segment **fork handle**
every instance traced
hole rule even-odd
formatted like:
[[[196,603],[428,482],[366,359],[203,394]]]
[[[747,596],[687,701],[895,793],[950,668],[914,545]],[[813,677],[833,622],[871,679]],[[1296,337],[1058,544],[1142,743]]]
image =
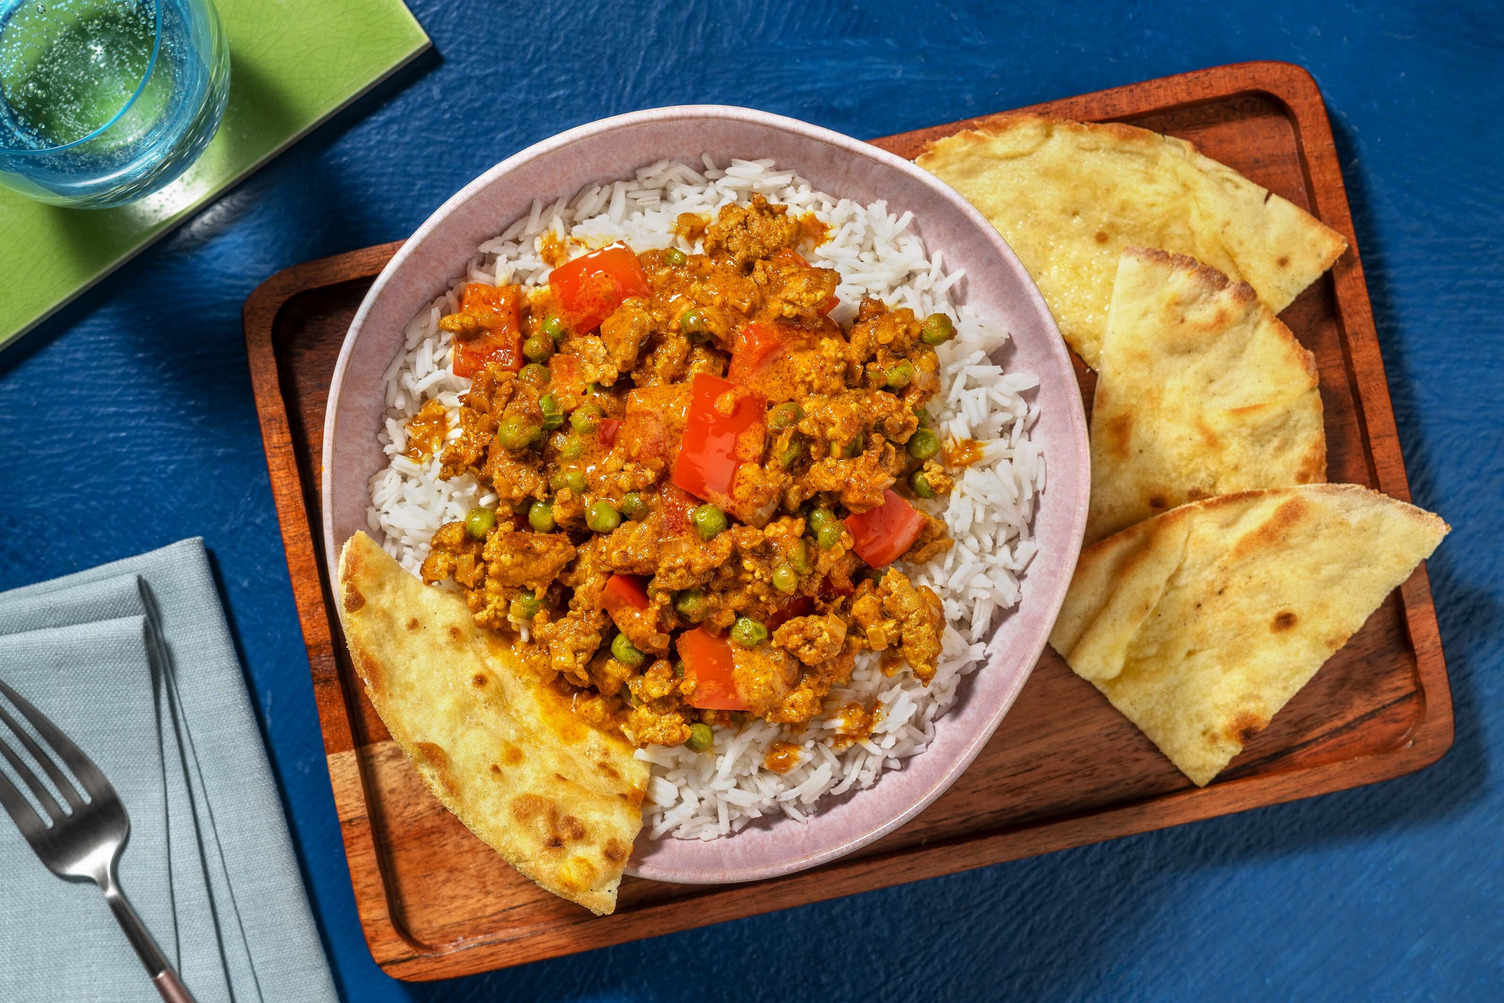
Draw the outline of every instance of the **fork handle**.
[[[154,984],[165,1003],[195,1003],[194,999],[156,943],[146,926],[124,895],[112,873],[108,873],[100,884],[111,910],[128,939],[152,977]]]

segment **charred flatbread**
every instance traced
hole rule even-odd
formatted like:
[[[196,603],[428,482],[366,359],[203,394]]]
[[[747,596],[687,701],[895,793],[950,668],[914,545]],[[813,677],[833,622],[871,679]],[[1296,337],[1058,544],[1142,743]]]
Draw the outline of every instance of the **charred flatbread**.
[[[1183,141],[1119,123],[1089,124],[1021,114],[936,141],[916,160],[976,206],[1002,234],[1036,282],[1069,345],[1093,368],[1097,368],[1118,257],[1124,246],[1146,246],[1189,255],[1254,288],[1276,314],[1335,262],[1347,246],[1342,236],[1290,202],[1270,192]]]
[[[1184,503],[1241,491],[1324,481],[1326,446],[1315,359],[1259,299],[1252,288],[1186,256],[1139,248],[1126,248],[1118,267],[1096,386],[1091,431],[1092,486],[1086,538],[1088,543]]]
[[[524,875],[551,892],[600,914],[612,913],[624,867],[641,824],[641,806],[649,772],[624,739],[588,725],[571,712],[564,697],[541,678],[514,664],[504,643],[476,627],[463,597],[422,584],[367,536],[358,532],[343,548],[339,572],[339,611],[354,665],[378,714],[433,794],[471,830]]]
[[[1076,673],[1091,682],[1197,785],[1206,785],[1364,623],[1379,605],[1435,548],[1450,528],[1436,515],[1359,486],[1323,484],[1241,493],[1188,504],[1102,540],[1083,552],[1050,642]]]

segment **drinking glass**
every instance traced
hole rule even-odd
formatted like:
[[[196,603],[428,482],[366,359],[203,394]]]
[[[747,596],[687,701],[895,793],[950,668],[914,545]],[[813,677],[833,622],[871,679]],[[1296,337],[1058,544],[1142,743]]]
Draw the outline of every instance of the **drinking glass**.
[[[134,201],[170,183],[195,161],[218,129],[228,94],[229,56],[212,0],[0,0],[0,182],[42,202],[79,207],[107,207]]]

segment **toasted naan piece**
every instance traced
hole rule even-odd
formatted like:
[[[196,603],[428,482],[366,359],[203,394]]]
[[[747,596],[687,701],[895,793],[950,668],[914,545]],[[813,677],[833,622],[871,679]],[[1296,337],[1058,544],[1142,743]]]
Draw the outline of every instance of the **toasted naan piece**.
[[[1228,495],[1187,505],[1135,525],[1084,550],[1050,641],[1073,670],[1095,686],[1198,786],[1206,785],[1364,623],[1373,611],[1435,548],[1450,529],[1438,516],[1357,485],[1321,484]]]
[[[1086,537],[1088,543],[1184,503],[1241,491],[1324,481],[1326,446],[1315,360],[1246,283],[1234,283],[1221,273],[1186,256],[1139,248],[1126,248],[1118,268],[1096,385],[1091,430],[1092,487]]]
[[[354,665],[379,716],[437,799],[517,870],[547,890],[602,915],[613,911],[623,870],[641,826],[641,804],[648,781],[648,768],[623,738],[588,725],[573,714],[563,696],[513,660],[505,643],[476,627],[463,597],[423,584],[363,533],[356,533],[342,549],[338,586],[340,614]]]
[[[1019,115],[930,143],[916,162],[950,185],[981,211],[1002,234],[1039,287],[1065,339],[1092,369],[1097,368],[1118,257],[1125,245],[1151,247],[1189,255],[1254,288],[1262,300],[1278,314],[1339,258],[1347,246],[1342,236],[1296,206],[1203,154],[1184,141],[1119,123],[1085,124],[1036,115]]]

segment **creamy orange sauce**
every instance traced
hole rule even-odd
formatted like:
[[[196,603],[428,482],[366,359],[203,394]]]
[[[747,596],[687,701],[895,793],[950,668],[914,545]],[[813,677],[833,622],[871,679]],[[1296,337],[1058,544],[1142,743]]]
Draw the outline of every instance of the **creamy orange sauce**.
[[[675,234],[692,243],[701,239],[711,221],[709,217],[692,213],[682,213],[677,217],[672,229]]]
[[[436,397],[426,402],[416,415],[409,419],[405,428],[408,446],[405,455],[416,462],[425,462],[437,452],[443,445],[448,426],[446,408]]]
[[[842,722],[841,728],[831,745],[837,751],[841,751],[869,738],[873,730],[881,719],[881,710],[876,708],[870,711],[858,702],[850,702],[842,708],[839,715]]]
[[[947,440],[942,449],[942,457],[944,465],[953,469],[966,467],[980,460],[983,454],[981,445],[973,440],[963,439],[961,440]]]
[[[567,259],[567,251],[564,241],[551,230],[547,230],[538,238],[538,248],[541,259],[552,268],[563,264]]]
[[[764,764],[765,768],[777,774],[786,774],[798,765],[800,761],[800,747],[791,743],[783,742],[776,742],[765,757]]]
[[[812,213],[804,213],[798,220],[801,239],[811,247],[817,247],[829,240],[829,228]]]

